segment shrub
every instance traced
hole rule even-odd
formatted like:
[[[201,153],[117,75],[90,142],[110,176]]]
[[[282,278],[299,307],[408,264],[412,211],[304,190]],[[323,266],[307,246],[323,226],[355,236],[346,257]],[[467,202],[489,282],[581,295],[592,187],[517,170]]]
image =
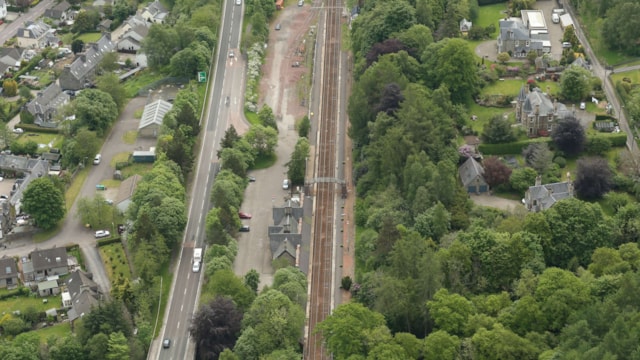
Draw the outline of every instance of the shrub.
[[[556,164],[561,168],[563,168],[565,167],[567,162],[565,158],[560,156],[558,156],[552,161]]]
[[[346,276],[342,278],[341,283],[341,288],[348,291],[351,289],[352,281],[351,277],[350,276]]]

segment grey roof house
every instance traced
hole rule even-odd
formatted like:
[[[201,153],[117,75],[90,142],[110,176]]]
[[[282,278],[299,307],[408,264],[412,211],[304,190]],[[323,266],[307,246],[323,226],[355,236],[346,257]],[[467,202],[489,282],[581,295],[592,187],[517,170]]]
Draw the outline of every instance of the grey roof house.
[[[304,271],[304,266],[301,267],[296,264],[300,261],[297,255],[301,253],[297,250],[302,244],[301,230],[300,226],[304,211],[297,201],[288,200],[283,207],[272,207],[272,216],[274,225],[269,226],[268,230],[269,242],[273,260],[284,259],[292,266],[296,266]]]
[[[24,178],[16,180],[10,193],[9,200],[10,205],[14,214],[20,214],[21,210],[21,201],[22,193],[32,180],[47,174],[49,170],[49,164],[47,161],[39,159],[33,159],[28,157],[11,155],[0,154],[0,171],[13,177],[18,177],[18,175],[24,175]]]
[[[89,313],[93,307],[99,306],[100,301],[104,299],[104,297],[98,286],[92,279],[92,274],[79,270],[72,273],[70,277],[65,282],[66,290],[63,294],[62,298],[67,300],[63,302],[63,307],[71,307],[68,312],[69,320],[73,322],[75,320]]]
[[[460,21],[459,25],[459,29],[462,34],[465,35],[471,30],[472,26],[472,22],[468,20],[465,18],[464,18]]]
[[[122,181],[118,189],[118,193],[116,198],[114,202],[115,206],[122,212],[126,212],[131,201],[133,195],[138,184],[143,178],[139,175],[135,174]]]
[[[117,45],[117,50],[123,52],[134,53],[141,49],[142,45],[142,42],[147,35],[149,31],[149,27],[144,25],[135,25],[122,35],[122,37],[118,40]]]
[[[146,8],[144,8],[141,14],[144,19],[149,22],[154,23],[164,23],[164,21],[169,14],[167,10],[158,0],[154,0],[153,2],[149,4]]]
[[[0,0],[0,19],[5,19],[7,15],[7,4],[6,0]]]
[[[48,280],[37,283],[38,295],[42,297],[53,296],[58,295],[60,292],[60,288],[58,284],[57,280]]]
[[[160,133],[160,129],[162,125],[164,116],[171,110],[172,104],[159,98],[158,100],[146,105],[143,112],[138,129],[138,135],[144,137],[157,137]]]
[[[22,57],[22,50],[17,48],[0,48],[0,77],[8,71],[19,70],[20,64]]]
[[[71,5],[67,1],[63,0],[55,6],[51,8],[45,10],[44,16],[51,19],[56,23],[62,22],[68,20],[69,10],[71,9]]]
[[[52,249],[34,250],[30,255],[31,271],[27,271],[23,266],[23,273],[25,282],[29,282],[34,281],[38,282],[43,280],[50,276],[57,275],[64,275],[68,273],[67,253],[65,248],[50,248]]]
[[[85,52],[78,55],[72,64],[65,66],[60,76],[59,81],[61,88],[65,90],[80,90],[85,88],[93,80],[96,75],[97,67],[100,62],[106,53],[112,52],[115,48],[115,44],[111,40],[110,34],[106,33],[99,39],[97,43],[88,44],[85,48]]]
[[[505,52],[509,53],[513,58],[526,58],[528,53],[533,51],[540,56],[551,51],[551,43],[542,11],[538,10],[521,10],[521,18],[507,18],[499,21],[499,34],[497,39],[498,53]]]
[[[557,202],[561,200],[573,197],[573,193],[574,191],[572,181],[568,181],[548,184],[541,184],[541,177],[537,176],[535,185],[530,187],[525,193],[524,204],[529,211],[537,212],[546,210],[553,206]]]
[[[529,85],[525,83],[522,87],[516,100],[516,119],[527,131],[528,137],[546,136],[551,132],[558,121],[574,114],[575,111],[569,109],[563,104],[549,98],[549,96],[538,88],[529,91]]]
[[[0,258],[0,288],[13,288],[19,284],[19,274],[16,262],[14,257],[4,257]]]
[[[130,17],[121,24],[118,28],[114,29],[111,33],[111,37],[112,41],[117,41],[121,39],[127,32],[135,27],[140,26],[149,27],[152,25],[144,19],[141,15],[137,14]]]
[[[34,22],[28,21],[24,23],[23,27],[19,28],[16,34],[17,42],[18,46],[22,48],[44,48],[58,43],[59,39],[55,35],[50,26],[41,21]]]
[[[481,164],[472,157],[469,157],[459,168],[458,170],[461,181],[465,189],[469,193],[473,193],[477,194],[484,193],[489,191],[489,186],[486,182],[484,178],[484,169]]]
[[[57,127],[57,123],[54,122],[54,118],[59,108],[70,101],[70,96],[63,92],[60,86],[54,82],[42,91],[38,92],[36,97],[29,102],[26,106],[26,111],[32,115],[34,119],[34,123],[40,126],[47,127]]]

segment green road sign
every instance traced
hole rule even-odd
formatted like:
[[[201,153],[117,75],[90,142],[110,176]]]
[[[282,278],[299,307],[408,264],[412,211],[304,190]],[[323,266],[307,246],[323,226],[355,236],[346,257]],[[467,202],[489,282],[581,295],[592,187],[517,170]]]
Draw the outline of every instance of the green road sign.
[[[206,82],[206,72],[198,72],[198,82],[202,83],[205,82]]]

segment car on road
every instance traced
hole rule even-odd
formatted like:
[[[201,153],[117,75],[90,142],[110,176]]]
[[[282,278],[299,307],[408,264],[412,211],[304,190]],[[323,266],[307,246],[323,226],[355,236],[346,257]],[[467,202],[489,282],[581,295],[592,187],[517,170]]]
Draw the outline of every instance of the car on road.
[[[256,180],[257,179],[253,176],[248,176],[247,178],[249,182],[255,182]]]
[[[283,180],[282,187],[283,190],[288,190],[290,186],[289,180],[288,179],[284,179],[286,180]]]
[[[252,215],[250,213],[240,212],[238,214],[241,220],[242,219],[251,219],[252,217]]]
[[[299,6],[297,7],[302,7],[304,4],[304,0],[299,0],[297,4]]]
[[[276,32],[277,31],[281,30],[281,24],[279,23],[277,23],[275,27]]]
[[[24,130],[21,128],[14,128],[13,131],[13,133],[20,134],[24,133]]]
[[[110,232],[107,230],[99,230],[95,232],[95,238],[101,238],[108,237],[110,236]]]
[[[580,109],[581,110],[585,110],[586,108],[586,104],[585,102],[581,102],[579,107]]]
[[[200,261],[196,261],[193,263],[192,270],[195,274],[196,273],[200,271],[201,264]]]
[[[242,4],[242,0],[235,0],[235,4],[237,5],[241,5]]]
[[[234,52],[232,49],[229,53],[229,58],[234,58],[235,56]]]
[[[169,338],[165,338],[163,341],[162,346],[166,349],[170,347],[171,341]]]
[[[101,154],[97,154],[94,159],[93,162],[94,165],[99,165],[101,161]]]
[[[244,225],[240,227],[239,232],[250,232],[250,226],[246,225]]]
[[[560,18],[558,14],[557,13],[553,13],[552,16],[552,21],[554,24],[558,24],[560,22]]]

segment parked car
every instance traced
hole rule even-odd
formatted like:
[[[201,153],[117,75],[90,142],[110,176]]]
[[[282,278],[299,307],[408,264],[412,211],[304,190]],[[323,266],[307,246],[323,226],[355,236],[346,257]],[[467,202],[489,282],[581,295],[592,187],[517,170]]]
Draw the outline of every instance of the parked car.
[[[234,52],[232,49],[229,53],[229,58],[234,58],[235,56]]]
[[[236,0],[235,3],[237,5],[241,5],[242,4],[242,0]]]
[[[255,182],[256,180],[257,179],[253,176],[248,176],[247,178],[249,182]]]
[[[284,179],[286,180],[283,180],[282,187],[283,190],[288,190],[290,185],[290,184],[288,179]]]
[[[170,347],[171,341],[169,338],[165,338],[163,341],[162,346],[166,349]]]
[[[201,264],[200,261],[195,261],[193,264],[192,270],[195,274],[196,273],[200,271]]]
[[[585,110],[586,108],[586,104],[585,102],[581,102],[579,107],[580,109],[581,110]]]
[[[241,220],[242,219],[251,219],[252,217],[252,215],[250,213],[240,212],[238,214]]]
[[[281,30],[281,24],[279,23],[277,23],[275,27],[276,32],[277,31]]]
[[[99,165],[101,161],[101,154],[97,154],[94,159],[93,162],[94,165]]]
[[[552,21],[554,24],[558,24],[560,22],[560,18],[558,14],[557,13],[553,13],[552,16]]]
[[[250,227],[248,225],[244,225],[240,227],[239,232],[250,232]]]
[[[13,133],[19,134],[23,134],[24,132],[25,131],[21,128],[14,128],[13,131]]]
[[[304,0],[299,0],[297,4],[300,8],[301,7],[304,5]]]
[[[107,230],[99,230],[95,232],[95,238],[99,238],[108,237],[110,236],[110,232]]]

